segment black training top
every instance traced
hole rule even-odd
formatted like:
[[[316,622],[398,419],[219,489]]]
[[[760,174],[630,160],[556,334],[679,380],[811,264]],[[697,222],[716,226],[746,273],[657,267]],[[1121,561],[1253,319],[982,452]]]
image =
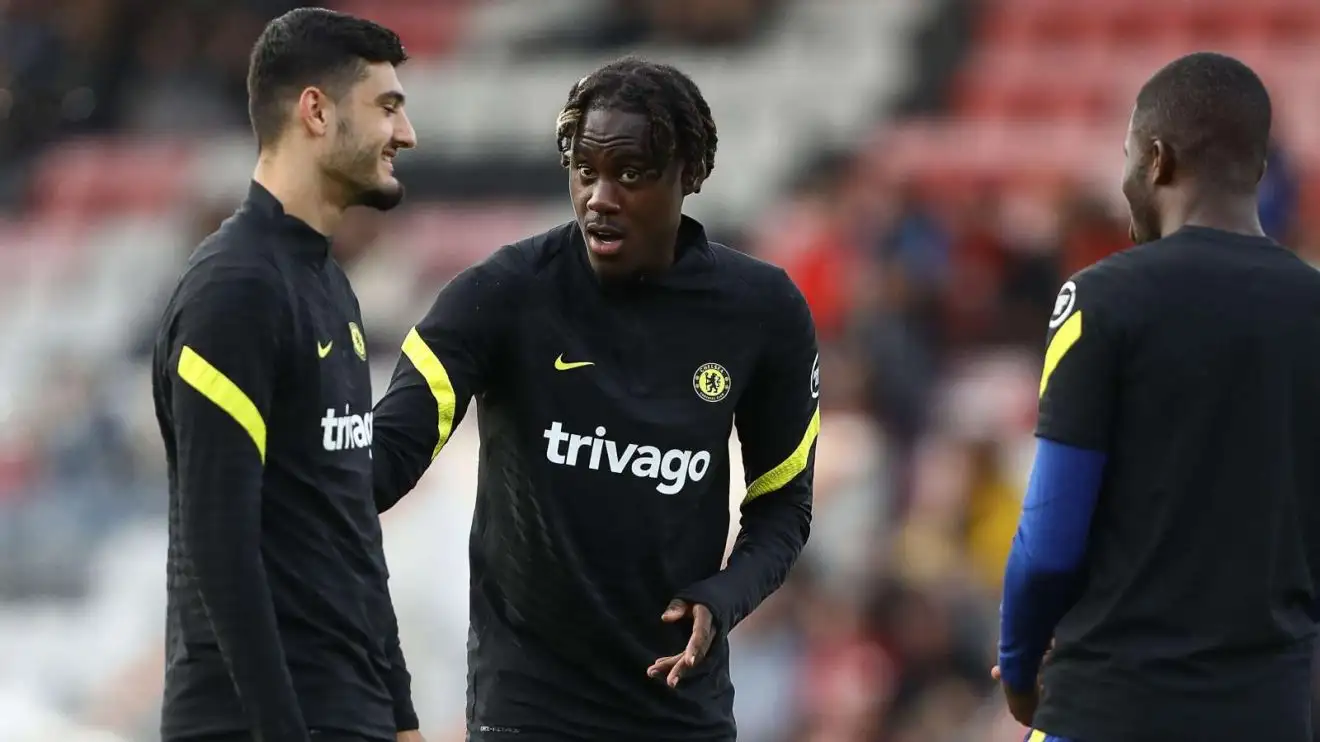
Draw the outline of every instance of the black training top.
[[[268,191],[254,183],[243,206],[197,248],[167,307],[156,340],[153,371],[155,405],[169,463],[169,526],[167,656],[162,732],[166,740],[245,730],[268,742],[308,739],[308,728],[325,728],[393,740],[397,728],[416,728],[387,580],[379,520],[372,496],[372,398],[359,307],[345,274],[330,256],[328,239],[287,214]]]
[[[1320,273],[1272,240],[1189,226],[1162,240],[1121,252],[1079,273],[1061,292],[1045,363],[1038,435],[1067,444],[1108,452],[1108,463],[1091,527],[1081,595],[1056,629],[1056,646],[1043,674],[1044,696],[1034,725],[1050,734],[1081,740],[1195,740],[1209,742],[1251,739],[1309,742],[1311,655],[1320,560],[1320,418]]]
[[[676,263],[664,273],[622,285],[600,283],[589,264],[582,234],[574,222],[502,249],[445,286],[429,314],[407,337],[390,389],[375,409],[377,504],[386,508],[415,485],[475,396],[481,442],[478,497],[471,539],[471,610],[468,723],[474,740],[541,732],[585,740],[732,740],[734,731],[726,633],[781,584],[808,537],[819,395],[818,360],[812,318],[801,294],[782,270],[706,240],[701,224],[684,219]],[[645,673],[653,660],[683,651],[692,626],[663,624],[660,615],[676,595],[710,607],[720,631],[708,657],[675,691]],[[738,543],[727,568],[721,571],[729,524],[729,439],[736,424],[747,480]]]

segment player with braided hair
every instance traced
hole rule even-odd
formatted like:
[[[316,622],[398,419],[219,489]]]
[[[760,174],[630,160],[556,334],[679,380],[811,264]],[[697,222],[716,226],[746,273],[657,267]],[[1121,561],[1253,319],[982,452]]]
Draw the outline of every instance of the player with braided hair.
[[[605,276],[627,275],[667,266],[672,261],[675,242],[671,233],[678,228],[683,197],[698,193],[713,170],[718,136],[710,108],[694,82],[674,67],[626,56],[601,68],[575,83],[556,122],[556,138],[562,164],[572,172],[576,184],[584,173],[596,173],[592,163],[575,161],[575,154],[595,153],[596,148],[597,132],[609,131],[620,143],[632,138],[630,156],[642,156],[635,164],[644,168],[636,173],[643,176],[641,192],[665,197],[658,202],[646,198],[637,218],[644,220],[637,231],[658,239],[635,244],[633,250],[623,252],[621,225],[582,222],[593,266]],[[581,222],[588,204],[577,197],[588,192],[579,188],[573,200]]]
[[[709,106],[693,81],[672,66],[647,62],[634,57],[628,57],[609,64],[575,84],[557,120],[556,137],[563,165],[567,168],[570,162],[570,151],[582,119],[589,109],[614,109],[646,114],[652,126],[652,149],[668,157],[676,156],[690,165],[691,193],[699,193],[701,182],[713,172],[718,136]]]
[[[701,224],[681,213],[685,198],[698,192],[713,170],[718,136],[709,105],[690,78],[670,66],[624,57],[574,83],[555,127],[576,220],[503,248],[452,280],[406,340],[389,390],[374,411],[373,456],[378,509],[387,509],[414,486],[475,399],[480,420],[481,464],[472,534],[468,730],[472,742],[675,741],[732,742],[735,738],[727,633],[782,584],[808,538],[820,383],[814,326],[805,301],[784,271],[708,240]],[[746,477],[738,540],[725,565],[730,489],[729,438],[736,425]]]

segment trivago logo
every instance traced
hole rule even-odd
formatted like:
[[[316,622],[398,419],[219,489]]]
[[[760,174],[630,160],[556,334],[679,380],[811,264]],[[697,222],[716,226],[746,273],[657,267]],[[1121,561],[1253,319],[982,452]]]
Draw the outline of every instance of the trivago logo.
[[[595,437],[563,432],[563,423],[556,421],[543,434],[547,440],[546,457],[551,463],[567,466],[584,466],[592,470],[600,470],[603,464],[614,474],[630,474],[635,477],[660,480],[655,489],[662,494],[671,495],[680,492],[689,481],[699,482],[708,471],[712,455],[707,451],[670,450],[662,451],[654,446],[629,443],[623,446],[606,438],[607,430],[602,426],[595,428]]]
[[[320,420],[323,431],[323,448],[328,451],[340,451],[348,449],[370,448],[373,440],[372,413],[349,414],[349,406],[345,404],[345,413],[337,416],[333,408],[327,408],[325,416]]]

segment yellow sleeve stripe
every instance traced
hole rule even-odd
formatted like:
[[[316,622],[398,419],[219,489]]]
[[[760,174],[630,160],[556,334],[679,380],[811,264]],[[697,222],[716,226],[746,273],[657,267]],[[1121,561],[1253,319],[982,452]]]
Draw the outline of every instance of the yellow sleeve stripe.
[[[405,355],[426,381],[437,405],[438,417],[438,440],[432,455],[432,461],[438,455],[451,434],[456,405],[455,393],[448,374],[441,362],[414,327],[408,334],[401,349]]]
[[[1038,730],[1032,730],[1027,742],[1046,742],[1047,736],[1045,732]]]
[[[1039,396],[1043,397],[1051,377],[1058,365],[1066,354],[1081,337],[1083,328],[1083,313],[1079,311],[1067,320],[1058,330],[1052,339],[1046,351],[1043,371],[1039,389]]]
[[[781,463],[752,482],[748,487],[744,503],[784,487],[806,469],[809,459],[811,449],[818,436],[820,424],[820,411],[818,405],[801,440],[792,453]]]
[[[236,384],[186,344],[181,351],[178,367],[178,372],[181,379],[235,420],[250,436],[257,448],[263,465],[265,461],[267,431],[266,424],[255,404]]]

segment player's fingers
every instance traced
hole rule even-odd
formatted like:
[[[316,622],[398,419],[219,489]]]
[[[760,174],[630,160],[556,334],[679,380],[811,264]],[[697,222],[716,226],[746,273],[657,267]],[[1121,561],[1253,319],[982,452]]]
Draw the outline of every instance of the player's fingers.
[[[679,599],[672,600],[662,615],[662,620],[666,622],[675,622],[685,617],[689,610],[689,604]]]
[[[996,665],[991,668],[991,676],[993,680],[997,681],[1001,681],[1001,672],[999,667],[1000,666]]]
[[[682,655],[674,655],[656,660],[647,670],[647,675],[651,677],[657,677],[668,672],[681,659]]]
[[[671,688],[676,687],[679,682],[686,671],[692,667],[693,663],[691,659],[688,655],[684,654],[679,657],[679,661],[675,663],[667,678],[667,683]]]

